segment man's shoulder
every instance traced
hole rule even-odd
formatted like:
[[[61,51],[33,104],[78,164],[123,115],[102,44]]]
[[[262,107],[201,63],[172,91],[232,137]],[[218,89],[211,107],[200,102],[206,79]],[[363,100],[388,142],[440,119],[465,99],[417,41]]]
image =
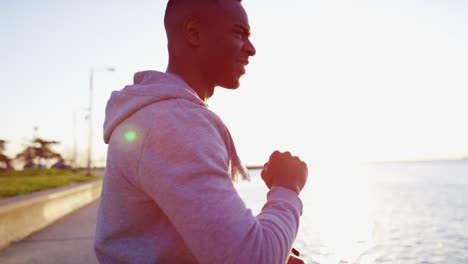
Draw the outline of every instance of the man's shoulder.
[[[158,102],[149,106],[145,109],[143,111],[147,113],[151,113],[155,120],[164,120],[170,122],[176,122],[185,120],[188,121],[192,121],[207,122],[212,123],[216,125],[224,126],[223,120],[214,112],[208,108],[204,106],[183,99],[177,98],[168,98],[168,100]]]
[[[226,127],[223,121],[216,113],[205,107],[182,99],[173,99],[159,102],[146,107],[140,110],[132,119],[138,123],[153,130],[163,131],[170,128],[178,128],[177,131],[185,130],[186,133],[190,133],[195,129],[198,131],[205,131],[207,132],[217,130],[220,134],[225,134]]]

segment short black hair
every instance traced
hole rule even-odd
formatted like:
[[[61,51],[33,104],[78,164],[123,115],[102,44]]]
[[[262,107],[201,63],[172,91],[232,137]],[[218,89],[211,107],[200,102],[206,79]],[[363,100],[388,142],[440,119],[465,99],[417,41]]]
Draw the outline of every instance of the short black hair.
[[[177,7],[185,4],[186,5],[194,4],[198,5],[201,3],[207,3],[218,4],[223,0],[168,0],[168,2],[166,6],[164,20],[164,24],[167,25],[168,23],[168,18],[173,10]],[[242,2],[242,0],[232,0],[235,1]]]

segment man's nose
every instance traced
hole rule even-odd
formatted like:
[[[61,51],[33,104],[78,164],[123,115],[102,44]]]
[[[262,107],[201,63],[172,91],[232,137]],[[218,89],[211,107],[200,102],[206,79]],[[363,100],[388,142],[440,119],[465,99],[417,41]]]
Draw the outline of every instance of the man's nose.
[[[254,56],[256,54],[256,50],[254,46],[250,40],[251,39],[247,39],[247,40],[244,45],[244,51],[250,56]]]

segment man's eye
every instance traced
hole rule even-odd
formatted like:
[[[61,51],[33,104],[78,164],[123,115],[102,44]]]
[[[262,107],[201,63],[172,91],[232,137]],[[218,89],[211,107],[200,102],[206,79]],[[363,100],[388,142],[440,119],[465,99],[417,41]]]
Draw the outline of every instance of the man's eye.
[[[242,39],[243,37],[243,33],[241,32],[234,32],[234,34],[237,38]]]

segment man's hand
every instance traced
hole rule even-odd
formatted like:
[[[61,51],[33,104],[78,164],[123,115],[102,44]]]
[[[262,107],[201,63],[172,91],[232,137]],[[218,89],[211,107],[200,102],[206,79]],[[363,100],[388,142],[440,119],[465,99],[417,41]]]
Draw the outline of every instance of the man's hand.
[[[301,258],[297,256],[293,255],[295,254],[290,254],[288,260],[287,259],[287,264],[305,264],[305,261]]]
[[[292,156],[289,152],[282,153],[278,151],[274,151],[271,155],[268,162],[265,164],[263,169],[261,173],[261,176],[269,189],[273,186],[278,186],[289,189],[299,194],[303,188],[306,182],[308,174],[308,170],[307,165],[296,156]]]
[[[294,248],[293,247],[287,261],[287,264],[305,264],[305,261],[299,257],[300,254],[298,250]]]

